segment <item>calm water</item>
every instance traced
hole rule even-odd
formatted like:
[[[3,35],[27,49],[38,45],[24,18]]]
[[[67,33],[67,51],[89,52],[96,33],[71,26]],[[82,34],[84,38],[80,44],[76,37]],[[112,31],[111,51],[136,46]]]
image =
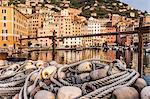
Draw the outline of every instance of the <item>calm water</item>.
[[[101,50],[92,50],[76,51],[60,50],[58,51],[57,51],[55,60],[59,63],[64,64],[68,64],[78,61],[91,58],[96,58],[109,60],[113,60],[120,57],[121,56],[122,56],[129,67],[131,66],[133,67],[137,67],[138,61],[138,53],[130,51],[131,50],[126,50],[122,52],[118,51],[110,50],[106,52],[104,52]],[[52,59],[52,51],[37,51],[27,54],[22,54],[23,57],[27,57],[28,59],[37,60],[51,61]],[[150,67],[150,54],[146,53],[148,54],[144,54],[144,65]]]

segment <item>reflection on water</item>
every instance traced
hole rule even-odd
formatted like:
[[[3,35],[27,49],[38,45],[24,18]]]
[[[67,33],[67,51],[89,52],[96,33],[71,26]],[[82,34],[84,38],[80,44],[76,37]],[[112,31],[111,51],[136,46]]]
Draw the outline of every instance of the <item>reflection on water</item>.
[[[131,66],[133,67],[131,68],[136,68],[138,64],[138,53],[133,52],[129,50],[126,50],[122,52],[123,51],[118,51],[110,50],[106,52],[104,52],[101,50],[90,50],[78,51],[64,50],[60,50],[58,51],[57,51],[55,60],[59,63],[64,64],[68,64],[82,60],[92,58],[96,58],[108,60],[113,60],[117,58],[118,59],[119,59],[121,55],[127,64],[129,68]],[[23,54],[23,56],[29,58],[27,59],[38,60],[51,61],[52,59],[52,51],[37,51],[27,54]],[[150,54],[146,53],[148,54],[144,54],[144,65],[150,67]]]
[[[67,64],[75,62],[86,59],[93,58],[97,58],[101,59],[112,60],[116,58],[116,52],[111,50],[107,52],[104,52],[100,50],[92,50],[76,51],[72,51],[68,50],[64,51],[65,50],[59,50],[61,51],[57,51],[56,56],[56,58],[55,58],[57,62],[63,64]],[[27,54],[22,55],[26,57],[29,59],[36,60],[38,60],[51,61],[52,59],[52,51],[40,51],[38,52],[34,52]]]
[[[111,51],[110,51],[106,53],[103,52],[98,50],[85,50],[83,51],[66,51],[58,52],[57,55],[58,53],[56,60],[57,61],[59,62],[60,58],[59,60],[60,57],[64,57],[64,60],[61,62],[68,63],[66,64],[70,63],[86,59],[93,58],[105,59],[109,60],[113,60],[115,57],[116,53]],[[109,56],[111,57],[106,57]]]
[[[8,55],[8,53],[0,53],[0,60],[6,60],[6,59]]]

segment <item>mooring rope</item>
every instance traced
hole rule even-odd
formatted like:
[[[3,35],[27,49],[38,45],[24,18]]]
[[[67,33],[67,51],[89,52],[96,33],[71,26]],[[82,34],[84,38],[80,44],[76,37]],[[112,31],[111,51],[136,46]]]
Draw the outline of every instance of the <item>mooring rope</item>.
[[[44,79],[43,73],[45,73],[44,70],[47,67],[41,67],[37,68],[33,71],[28,74],[24,73],[29,70],[30,71],[29,69],[24,69],[27,64],[27,62],[22,63],[19,67],[16,67],[16,70],[12,74],[4,76],[0,75],[0,79],[3,81],[0,81],[0,96],[10,96],[14,95],[18,93],[19,97],[19,99],[32,99],[34,94],[36,93],[36,91],[41,89],[53,92],[54,92],[56,95],[60,87],[67,86],[74,86],[80,88],[83,96],[76,97],[81,99],[88,98],[96,98],[94,99],[100,98],[107,97],[116,89],[122,87],[131,86],[139,76],[139,74],[134,70],[130,69],[126,69],[124,64],[119,60],[110,61],[97,59],[89,59],[81,61],[69,65],[65,65],[52,71],[50,70],[51,68],[47,71],[48,75]],[[105,69],[105,67],[107,67],[106,71],[106,75],[102,78],[98,78],[97,80],[93,80],[90,74],[92,72],[97,71],[95,70]],[[85,62],[91,62],[90,66],[91,70],[87,71],[80,71],[76,68],[81,64]],[[2,73],[3,73],[7,72],[7,68],[9,68],[9,66],[5,66],[3,71],[3,68],[1,68]],[[35,73],[36,75],[34,80],[31,80],[31,76],[34,76]],[[115,70],[115,69],[119,70],[115,73],[111,70]],[[47,80],[50,82],[45,82]],[[36,65],[36,63],[33,64]],[[40,65],[41,66],[42,62]]]

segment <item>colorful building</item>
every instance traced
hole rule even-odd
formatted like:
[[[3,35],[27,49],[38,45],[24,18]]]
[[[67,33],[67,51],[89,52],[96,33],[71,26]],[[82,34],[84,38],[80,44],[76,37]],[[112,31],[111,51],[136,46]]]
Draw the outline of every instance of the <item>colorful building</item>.
[[[143,22],[143,26],[146,26],[144,27],[149,26],[150,26],[150,15],[146,15],[144,18]],[[147,33],[143,35],[144,42],[150,42],[150,33]]]
[[[40,3],[43,3],[45,1],[43,0],[26,0],[25,4],[28,5],[35,5],[35,6]]]
[[[144,23],[143,21],[144,26],[150,26],[150,15],[146,15],[144,18]]]
[[[120,20],[121,16],[117,14],[112,14],[111,17],[112,26],[115,26]]]
[[[84,37],[82,40],[82,46],[87,47],[88,47],[92,45],[92,37]],[[81,35],[86,35],[90,34],[90,30],[88,30],[88,28],[87,23],[83,24],[82,23],[81,30]]]
[[[13,49],[18,48],[19,44],[20,46],[19,39],[22,37],[23,38],[28,36],[28,18],[16,9],[15,7],[11,6],[0,6],[0,32],[1,30],[0,35],[0,47],[4,47],[15,48]],[[24,40],[23,45],[25,45],[28,43],[25,41]]]
[[[107,43],[111,45],[113,45],[116,41],[116,36],[112,35],[108,36],[106,38]],[[116,32],[116,28],[114,27],[106,27],[105,33],[106,32],[107,33]]]
[[[37,37],[37,35],[38,27],[39,29],[42,25],[41,17],[39,13],[35,13],[35,14],[30,15],[28,22],[29,22],[28,26],[29,32],[29,37]]]
[[[43,26],[42,27],[38,29],[38,35],[36,36],[40,37],[47,36],[52,36],[55,29],[56,30],[57,30],[56,25],[54,22],[54,20],[53,16],[50,16],[48,20],[46,20],[43,22]],[[39,38],[38,40],[38,44],[42,47],[52,47],[52,39],[46,38]]]
[[[29,24],[29,27],[28,25],[29,31],[29,36],[32,37],[37,37],[38,29],[42,27],[43,25],[43,23],[44,21],[49,19],[53,12],[54,14],[54,11],[49,10],[51,9],[45,9],[47,8],[43,9],[45,8],[41,9],[40,9],[38,13],[31,14],[29,17],[29,22],[28,20]]]
[[[57,28],[56,33],[57,31],[57,36],[70,36],[81,35],[81,26],[83,17],[81,17],[77,16],[81,13],[81,11],[76,9],[69,8],[67,9],[60,10],[62,11],[60,13],[56,13],[54,16],[54,23],[58,24],[56,26]],[[61,47],[74,47],[81,46],[82,44],[82,39],[80,38],[67,38],[63,39]]]
[[[96,19],[92,17],[91,16],[88,20],[87,24],[88,26],[88,30],[91,32],[88,34],[94,34],[105,33],[106,25],[106,23],[109,21],[106,19],[107,20],[103,19]],[[91,41],[92,39],[92,45],[90,46],[101,46],[106,40],[106,38],[102,36],[95,36],[97,37],[92,37]]]
[[[30,6],[28,6],[23,4],[19,4],[18,3],[17,8],[19,11],[27,16],[32,14],[33,12],[33,8]]]
[[[0,5],[3,6],[8,6],[9,0],[0,0]]]

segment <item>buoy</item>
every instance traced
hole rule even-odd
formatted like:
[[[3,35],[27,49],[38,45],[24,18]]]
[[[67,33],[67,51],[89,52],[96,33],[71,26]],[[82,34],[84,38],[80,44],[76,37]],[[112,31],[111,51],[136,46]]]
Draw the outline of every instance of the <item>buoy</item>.
[[[122,87],[117,89],[113,92],[112,97],[114,99],[139,99],[139,94],[136,89],[135,89],[132,87]]]
[[[40,90],[42,91],[39,91],[35,94],[34,99],[55,99],[55,95],[51,92],[44,90]]]
[[[141,99],[150,99],[150,86],[146,86],[148,87],[143,88],[141,92]]]
[[[72,86],[65,86],[63,87],[62,87],[58,90],[57,99],[74,99],[82,95],[82,92],[80,88]]]

